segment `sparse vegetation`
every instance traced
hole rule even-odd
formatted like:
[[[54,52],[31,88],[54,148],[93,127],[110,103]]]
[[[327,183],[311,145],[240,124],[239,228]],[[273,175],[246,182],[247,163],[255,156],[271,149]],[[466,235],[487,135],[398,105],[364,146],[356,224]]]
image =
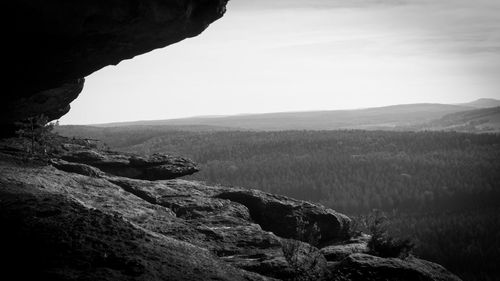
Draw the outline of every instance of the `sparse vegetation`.
[[[282,239],[282,248],[284,256],[288,263],[294,270],[294,274],[293,281],[312,281],[321,279],[322,275],[326,274],[326,262],[317,249],[312,246],[307,245],[301,241],[306,242],[311,245],[317,245],[322,236],[316,223],[311,223],[301,217],[297,217],[296,220],[297,235],[296,239]]]
[[[365,223],[368,233],[372,236],[368,242],[369,253],[376,256],[384,257],[405,258],[409,256],[415,245],[409,238],[397,238],[392,236],[389,232],[389,221],[386,215],[382,211],[375,210],[374,212],[368,215],[365,219]]]
[[[289,279],[292,281],[310,281],[321,280],[327,274],[326,261],[322,254],[314,247],[297,240],[291,239],[282,239],[282,248],[284,256],[288,263],[294,270],[293,276]]]
[[[352,219],[347,232],[347,236],[350,238],[356,238],[362,235],[364,230],[365,231],[366,231],[366,227],[365,229],[363,222],[359,219],[355,218],[350,218]]]

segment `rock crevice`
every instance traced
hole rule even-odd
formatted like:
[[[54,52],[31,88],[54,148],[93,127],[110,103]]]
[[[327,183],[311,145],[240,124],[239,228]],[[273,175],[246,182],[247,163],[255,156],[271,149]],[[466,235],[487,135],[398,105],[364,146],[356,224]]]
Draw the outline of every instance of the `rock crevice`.
[[[349,218],[330,209],[311,203],[271,194],[255,190],[235,189],[223,191],[215,197],[219,198],[226,199],[245,205],[250,210],[250,214],[253,220],[257,223],[265,230],[271,231],[277,235],[286,238],[291,238],[315,244],[340,241],[348,238],[348,232],[350,224]]]

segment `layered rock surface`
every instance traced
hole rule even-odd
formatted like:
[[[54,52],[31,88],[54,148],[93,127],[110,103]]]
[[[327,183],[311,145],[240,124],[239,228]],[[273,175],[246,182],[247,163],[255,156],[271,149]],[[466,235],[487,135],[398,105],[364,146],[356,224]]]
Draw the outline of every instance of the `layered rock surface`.
[[[227,0],[75,0],[70,2],[63,0],[19,0],[7,3],[6,10],[13,22],[8,27],[9,54],[10,58],[8,88],[14,90],[3,93],[0,100],[2,114],[0,120],[3,134],[12,133],[14,122],[38,115],[43,114],[52,119],[56,119],[68,112],[70,102],[77,97],[83,87],[84,77],[107,65],[116,65],[121,61],[180,41],[199,34],[210,24],[224,15]]]
[[[60,156],[61,160],[57,161],[53,161],[55,166],[63,170],[70,169],[72,163],[76,163],[83,164],[97,168],[107,173],[120,176],[137,179],[152,180],[163,180],[176,178],[187,175],[193,174],[199,170],[195,163],[188,159],[182,157],[178,157],[162,154],[154,154],[148,157],[143,157],[123,154],[106,151],[98,151],[94,149],[89,149],[83,148],[69,151]]]
[[[88,165],[56,159],[50,161],[54,165],[47,165],[43,162],[23,162],[13,149],[2,148],[0,152],[0,221],[3,228],[1,243],[3,258],[11,261],[5,267],[30,277],[47,280],[325,280],[459,280],[441,267],[421,260],[404,261],[397,259],[388,259],[356,254],[356,250],[339,255],[332,255],[333,248],[358,243],[366,243],[366,239],[346,242],[350,219],[322,206],[254,190],[230,187],[214,186],[179,179],[152,181],[117,176]],[[310,243],[324,247],[320,251]],[[408,279],[396,278],[407,275]],[[21,269],[30,268],[30,272]]]

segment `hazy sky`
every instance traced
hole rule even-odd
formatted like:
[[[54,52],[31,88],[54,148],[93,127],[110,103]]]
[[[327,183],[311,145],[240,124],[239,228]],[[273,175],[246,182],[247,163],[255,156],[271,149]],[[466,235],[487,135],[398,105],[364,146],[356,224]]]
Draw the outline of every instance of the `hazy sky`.
[[[85,87],[79,98],[72,103],[72,110],[60,120],[64,124],[82,124],[154,119],[165,119],[201,115],[219,115],[247,113],[357,108],[405,103],[424,102],[457,103],[469,101],[483,97],[500,98],[500,0],[231,0],[225,17],[213,24],[201,35],[101,70],[87,77]]]

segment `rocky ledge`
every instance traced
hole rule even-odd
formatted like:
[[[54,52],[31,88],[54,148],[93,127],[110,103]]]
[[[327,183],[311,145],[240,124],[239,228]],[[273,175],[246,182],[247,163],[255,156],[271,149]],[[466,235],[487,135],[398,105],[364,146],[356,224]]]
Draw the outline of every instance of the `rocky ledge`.
[[[143,157],[108,151],[101,151],[80,147],[75,148],[73,144],[70,150],[62,154],[59,159],[52,160],[52,164],[61,170],[83,174],[91,173],[95,176],[100,173],[85,167],[90,166],[99,170],[113,175],[137,179],[152,180],[161,180],[172,179],[187,175],[191,175],[199,170],[196,164],[190,160],[186,158],[162,154],[154,154],[148,157]],[[85,164],[83,165],[75,165],[77,164]]]
[[[176,179],[152,181],[127,177],[116,170],[124,164],[143,167],[166,160],[162,155],[145,158],[95,150],[67,150],[63,160],[58,156],[50,160],[51,166],[44,161],[24,161],[14,149],[0,149],[0,211],[2,260],[9,261],[3,265],[8,274],[17,274],[19,280],[31,279],[46,280],[365,280],[460,280],[441,266],[411,257],[405,260],[375,257],[367,254],[366,236],[355,238],[349,237],[350,218],[319,205],[254,190],[232,187],[212,186],[199,182]],[[100,169],[96,163],[106,163]]]

